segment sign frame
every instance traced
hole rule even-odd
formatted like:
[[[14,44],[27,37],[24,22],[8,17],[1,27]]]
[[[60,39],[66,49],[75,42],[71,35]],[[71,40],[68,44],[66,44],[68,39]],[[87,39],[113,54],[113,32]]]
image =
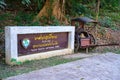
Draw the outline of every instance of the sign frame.
[[[40,59],[47,58],[55,56],[63,55],[67,54],[71,54],[74,53],[74,41],[75,27],[73,26],[6,26],[5,29],[5,53],[6,63],[9,64],[14,64],[10,61],[13,59],[16,59],[14,60],[22,62],[28,60]],[[20,34],[30,34],[45,33],[57,33],[60,32],[68,32],[68,48],[57,50],[50,51],[44,52],[33,54],[22,56],[18,56],[18,40],[17,35]]]

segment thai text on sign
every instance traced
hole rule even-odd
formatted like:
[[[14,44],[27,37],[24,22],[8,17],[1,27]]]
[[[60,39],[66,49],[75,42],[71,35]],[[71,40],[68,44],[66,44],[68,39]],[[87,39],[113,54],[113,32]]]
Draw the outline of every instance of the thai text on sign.
[[[44,33],[30,34],[18,34],[18,51],[19,55],[25,55],[30,54],[43,52],[55,50],[63,49],[68,47],[68,33],[66,32],[61,32],[57,33]]]

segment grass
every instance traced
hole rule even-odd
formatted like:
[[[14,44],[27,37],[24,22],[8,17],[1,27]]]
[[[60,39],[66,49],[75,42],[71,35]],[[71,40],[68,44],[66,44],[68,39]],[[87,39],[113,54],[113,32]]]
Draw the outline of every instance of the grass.
[[[64,58],[61,56],[58,57],[53,57],[45,59],[37,60],[27,61],[21,64],[22,65],[17,65],[11,66],[6,64],[5,61],[6,60],[1,60],[0,63],[0,79],[7,78],[8,77],[17,75],[30,72],[36,70],[42,69],[43,68],[47,68],[48,67],[57,65],[73,61],[78,60],[83,58]],[[105,53],[106,52],[113,52],[117,54],[120,54],[120,49],[111,49],[105,48],[103,52]]]
[[[118,50],[116,50],[115,53],[120,54],[120,49]]]
[[[118,54],[120,54],[120,49],[118,48],[104,48],[102,52],[102,53],[111,52]]]
[[[76,58],[72,59],[74,58],[70,59],[66,59],[61,56],[59,57],[53,57],[46,59],[37,60],[27,61],[23,63],[20,65],[14,66],[16,65],[12,66],[5,64],[4,60],[3,59],[0,63],[0,79],[3,78],[4,78],[17,75],[29,72],[31,71],[40,69],[45,68],[52,66],[55,66],[56,65],[65,63],[73,61],[80,59],[81,58]]]

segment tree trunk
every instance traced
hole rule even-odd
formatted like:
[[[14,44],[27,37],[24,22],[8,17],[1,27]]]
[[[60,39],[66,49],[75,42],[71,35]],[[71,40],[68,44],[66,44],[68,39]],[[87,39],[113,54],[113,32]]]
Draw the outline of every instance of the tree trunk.
[[[96,21],[98,21],[99,12],[100,6],[100,0],[97,0],[96,11]]]
[[[61,21],[66,21],[66,18],[64,17],[65,11],[65,5],[64,7],[65,3],[65,0],[46,0],[45,4],[38,14],[35,20],[37,20],[41,18],[43,16],[48,18],[52,16],[53,16],[57,19]]]

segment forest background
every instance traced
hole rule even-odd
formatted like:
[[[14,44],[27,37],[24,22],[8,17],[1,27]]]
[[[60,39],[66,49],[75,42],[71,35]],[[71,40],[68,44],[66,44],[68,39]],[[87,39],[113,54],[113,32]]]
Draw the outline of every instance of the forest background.
[[[98,27],[97,32],[97,38],[96,36],[97,42],[98,44],[107,43],[116,43],[114,42],[120,43],[120,19],[120,0],[0,0],[0,41],[0,56],[3,57],[4,57],[5,51],[5,47],[4,30],[5,26],[45,26],[50,25],[48,26],[67,25],[71,25],[71,19],[81,17],[83,16],[91,18],[98,21],[100,23],[96,26]],[[94,51],[102,51],[115,49],[117,47],[96,47]],[[90,32],[95,32],[95,29]],[[116,49],[119,50],[119,48]],[[94,33],[92,34],[95,35]]]
[[[39,60],[27,61],[23,63],[16,63],[19,64],[14,66],[12,65],[7,65],[5,62],[5,37],[4,30],[5,26],[57,26],[64,26],[71,25],[71,19],[81,17],[87,17],[95,20],[99,22],[97,26],[96,27],[98,28],[93,28],[90,32],[94,35],[96,40],[97,40],[97,44],[103,44],[116,43],[120,43],[120,0],[0,0],[0,79],[21,74],[28,72],[30,72],[34,70],[38,70],[39,69],[57,65],[76,60],[80,59],[82,58],[78,58],[66,59],[60,56],[58,57],[54,57],[46,59]],[[99,53],[111,51],[120,54],[120,47],[118,46],[105,46],[103,47],[96,47],[91,50],[91,53]],[[93,33],[97,30],[97,34]],[[89,24],[86,26],[90,26]]]

